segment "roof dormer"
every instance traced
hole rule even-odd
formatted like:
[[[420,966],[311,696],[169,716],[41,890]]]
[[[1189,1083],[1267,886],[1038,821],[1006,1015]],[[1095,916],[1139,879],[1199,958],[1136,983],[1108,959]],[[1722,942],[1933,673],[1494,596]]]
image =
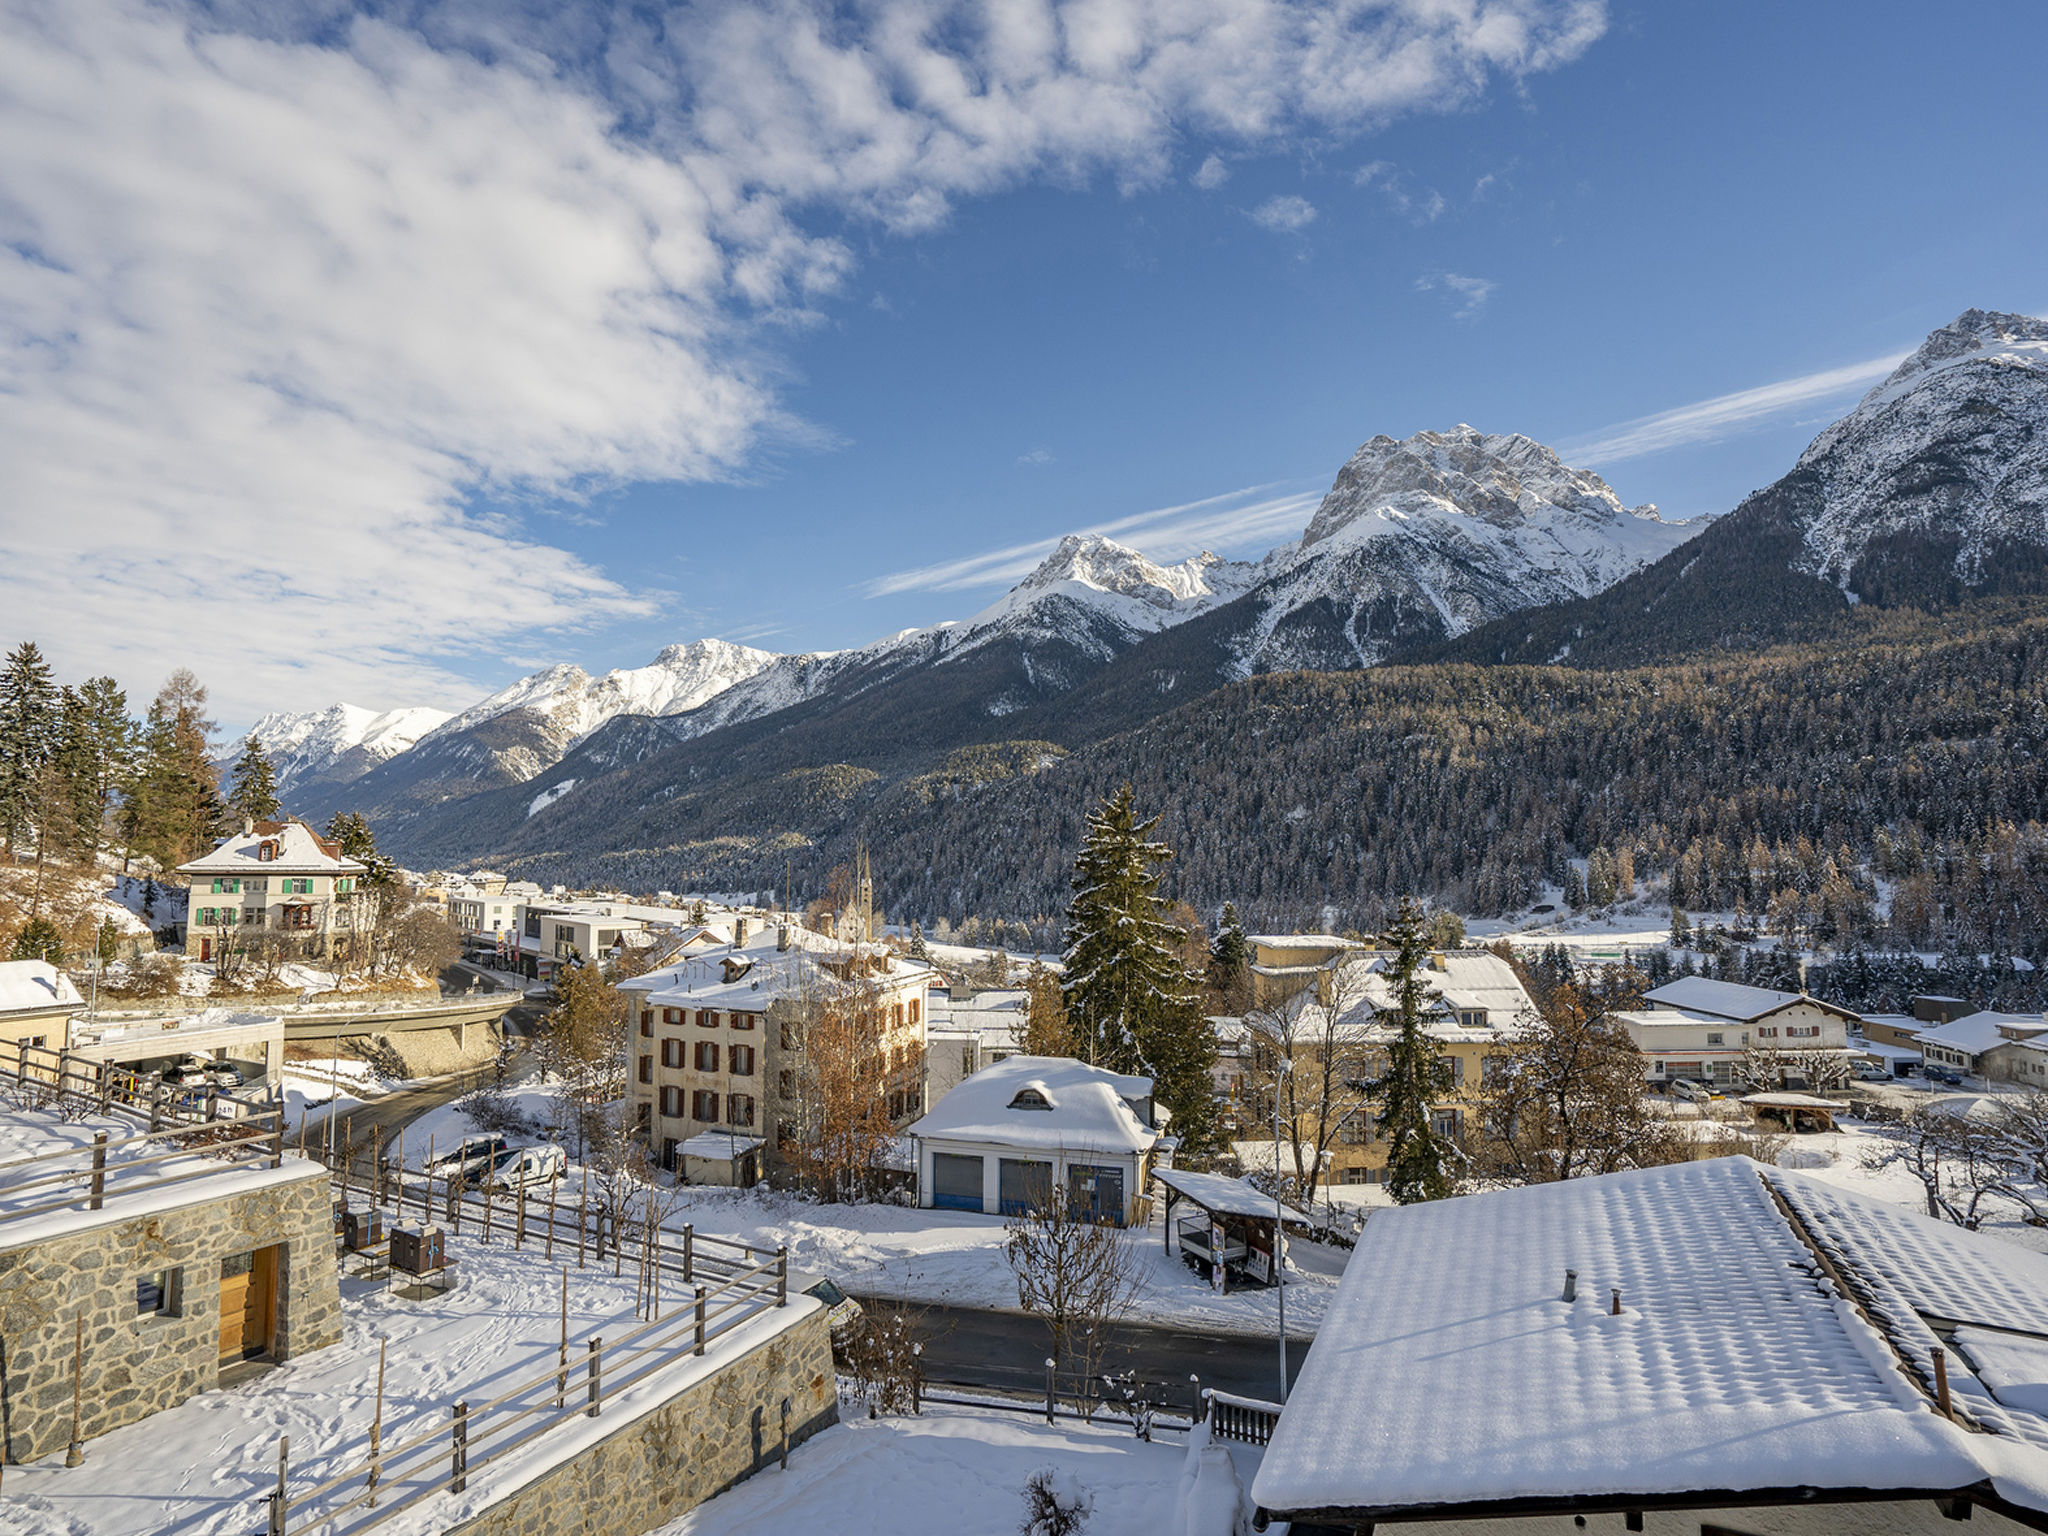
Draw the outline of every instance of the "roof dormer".
[[[1022,1086],[1009,1102],[1008,1108],[1015,1110],[1048,1111],[1054,1109],[1054,1103],[1044,1083],[1035,1081]]]

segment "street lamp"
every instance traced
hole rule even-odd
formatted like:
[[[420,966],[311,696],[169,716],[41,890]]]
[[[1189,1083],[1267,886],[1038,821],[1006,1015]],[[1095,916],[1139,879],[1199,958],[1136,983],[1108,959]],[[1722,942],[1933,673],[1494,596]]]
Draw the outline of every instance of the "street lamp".
[[[1283,1405],[1287,1399],[1287,1345],[1285,1329],[1285,1298],[1282,1191],[1280,1153],[1280,1138],[1282,1085],[1291,1070],[1291,1058],[1282,1058],[1279,1063],[1274,1086],[1274,1170],[1275,1228],[1273,1236],[1273,1261],[1278,1307],[1279,1399]]]

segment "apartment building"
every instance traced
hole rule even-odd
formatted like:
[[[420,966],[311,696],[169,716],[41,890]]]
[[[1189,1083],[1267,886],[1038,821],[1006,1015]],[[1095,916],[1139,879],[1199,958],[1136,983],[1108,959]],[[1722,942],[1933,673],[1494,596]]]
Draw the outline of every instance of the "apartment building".
[[[842,943],[785,921],[752,933],[741,919],[727,948],[696,953],[620,984],[634,999],[632,1097],[638,1122],[662,1166],[694,1182],[746,1184],[782,1166],[783,1150],[805,1135],[801,1030],[791,1022],[798,1004],[862,986],[878,1021],[881,1075],[874,1087],[893,1123],[906,1124],[924,1112],[923,1067],[931,966],[874,946]]]

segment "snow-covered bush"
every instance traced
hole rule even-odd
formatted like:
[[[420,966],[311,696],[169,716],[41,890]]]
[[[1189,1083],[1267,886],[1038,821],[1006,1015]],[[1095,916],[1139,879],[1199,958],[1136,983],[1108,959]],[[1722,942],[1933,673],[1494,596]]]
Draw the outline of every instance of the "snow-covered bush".
[[[1019,1527],[1020,1536],[1080,1536],[1093,1510],[1093,1497],[1073,1474],[1049,1467],[1033,1474],[1024,1487],[1024,1518]]]

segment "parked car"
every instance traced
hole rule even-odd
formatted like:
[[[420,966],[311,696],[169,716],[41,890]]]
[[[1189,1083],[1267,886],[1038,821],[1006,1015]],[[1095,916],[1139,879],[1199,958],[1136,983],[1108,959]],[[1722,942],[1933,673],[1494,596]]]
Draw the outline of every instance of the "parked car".
[[[1923,1067],[1923,1074],[1928,1080],[1952,1086],[1961,1086],[1963,1081],[1962,1074],[1952,1067],[1930,1064]]]
[[[567,1156],[560,1146],[550,1144],[509,1149],[498,1155],[491,1165],[486,1181],[489,1187],[496,1189],[515,1190],[545,1185],[566,1175]]]
[[[1892,1074],[1881,1066],[1869,1063],[1859,1063],[1852,1068],[1852,1074],[1857,1080],[1867,1082],[1882,1082],[1891,1080]]]
[[[508,1150],[508,1141],[500,1135],[467,1138],[455,1149],[438,1155],[422,1166],[434,1178],[448,1178],[460,1175],[473,1184],[479,1175],[489,1171],[500,1156]]]
[[[860,1303],[847,1295],[829,1278],[815,1276],[791,1270],[787,1277],[789,1290],[818,1299],[827,1308],[827,1320],[835,1355],[843,1357],[847,1347],[865,1319],[865,1313]]]
[[[1669,1090],[1672,1097],[1692,1102],[1705,1102],[1717,1096],[1709,1089],[1700,1083],[1687,1079],[1676,1079],[1670,1083]]]

